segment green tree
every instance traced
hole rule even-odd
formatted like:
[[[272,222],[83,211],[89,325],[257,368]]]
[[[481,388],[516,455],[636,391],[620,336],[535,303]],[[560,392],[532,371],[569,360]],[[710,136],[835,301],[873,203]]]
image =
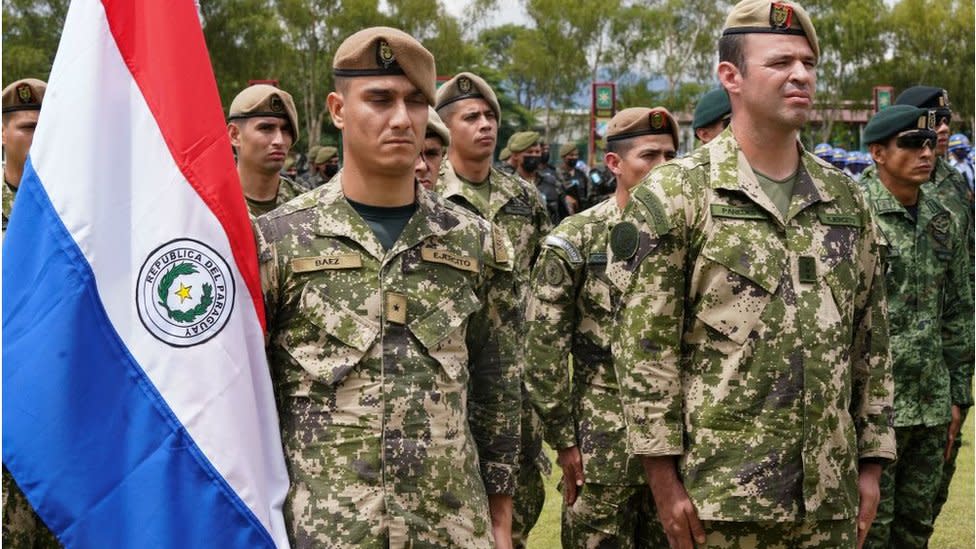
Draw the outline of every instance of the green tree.
[[[48,80],[70,0],[3,0],[2,34],[3,46],[2,65],[4,84],[23,78],[31,77]]]

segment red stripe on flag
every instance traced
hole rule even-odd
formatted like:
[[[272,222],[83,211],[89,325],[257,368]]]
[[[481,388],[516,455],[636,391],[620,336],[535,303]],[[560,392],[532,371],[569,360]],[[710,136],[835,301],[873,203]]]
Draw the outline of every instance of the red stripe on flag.
[[[192,0],[102,0],[112,34],[123,59],[144,97],[158,125],[177,166],[204,202],[215,215],[227,234],[233,255],[254,303],[262,328],[266,325],[258,273],[256,246],[233,157],[216,83],[196,9]]]

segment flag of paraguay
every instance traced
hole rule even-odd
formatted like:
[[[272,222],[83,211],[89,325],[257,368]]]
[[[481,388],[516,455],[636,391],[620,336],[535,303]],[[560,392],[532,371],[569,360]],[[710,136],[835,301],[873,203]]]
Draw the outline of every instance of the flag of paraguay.
[[[196,9],[192,0],[76,0],[71,3],[33,143],[3,245],[2,378],[3,460],[39,515],[66,546],[108,548],[287,547],[281,510],[288,484],[262,335],[263,312],[254,242]]]

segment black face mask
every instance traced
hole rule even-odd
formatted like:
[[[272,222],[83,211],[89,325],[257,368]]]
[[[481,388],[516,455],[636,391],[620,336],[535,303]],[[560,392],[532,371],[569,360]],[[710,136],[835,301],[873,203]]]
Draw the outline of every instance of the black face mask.
[[[339,166],[336,164],[327,164],[324,168],[324,177],[327,179],[331,179],[339,170]]]
[[[541,157],[539,156],[526,156],[522,158],[522,167],[525,172],[531,173],[535,171],[538,167],[540,163]]]
[[[569,168],[573,168],[576,166],[577,160],[573,159],[568,159],[568,157],[565,161],[565,165]]]

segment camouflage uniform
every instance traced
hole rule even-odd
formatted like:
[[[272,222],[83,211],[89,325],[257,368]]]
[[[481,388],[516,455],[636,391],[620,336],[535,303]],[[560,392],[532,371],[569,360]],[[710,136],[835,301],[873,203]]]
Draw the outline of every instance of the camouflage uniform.
[[[931,185],[922,186],[917,205],[917,220],[912,218],[873,173],[861,181],[876,224],[888,244],[886,281],[890,326],[890,344],[895,385],[894,408],[899,460],[884,471],[881,484],[882,499],[866,545],[873,548],[894,547],[924,547],[933,530],[932,506],[940,483],[947,428],[952,403],[965,408],[972,404],[973,339],[970,330],[973,306],[969,257],[951,213],[932,195]]]
[[[635,547],[638,524],[658,531],[657,543],[667,543],[650,501],[650,494],[640,461],[626,453],[625,430],[610,349],[613,310],[619,297],[606,278],[607,233],[621,213],[612,198],[582,213],[568,217],[547,236],[533,272],[526,316],[527,323],[525,379],[531,401],[543,420],[546,441],[556,450],[577,446],[582,457],[585,486],[572,507],[562,506],[562,547]],[[661,546],[644,539],[643,547]],[[572,353],[572,368],[567,360]]]
[[[4,235],[12,209],[13,203],[16,195],[17,189],[13,187],[4,179],[2,190],[2,228]]]
[[[798,530],[811,522],[837,521],[843,531],[858,511],[858,459],[891,460],[896,456],[892,420],[892,381],[880,244],[865,203],[852,181],[801,148],[801,163],[788,214],[784,217],[763,191],[729,129],[713,141],[688,156],[656,168],[635,190],[621,222],[611,230],[608,276],[623,291],[613,346],[630,452],[645,456],[678,456],[683,483],[702,520],[740,522],[774,521]]]
[[[303,193],[307,192],[296,183],[286,176],[280,176],[279,186],[276,198],[272,201],[268,201],[262,202],[253,200],[245,196],[245,198],[249,213],[253,218],[267,213],[282,205]]]
[[[448,159],[442,165],[440,177],[435,185],[435,191],[447,200],[490,222],[493,226],[503,230],[514,247],[513,265],[519,302],[524,304],[528,288],[528,277],[535,259],[538,255],[542,238],[551,228],[545,208],[536,190],[517,176],[509,176],[492,169],[489,178],[490,192],[488,204],[457,176]],[[537,414],[533,411],[523,386],[523,398],[521,428],[522,434],[518,484],[515,492],[512,531],[516,547],[523,546],[542,509],[545,496],[544,475],[548,476],[552,466],[542,448],[542,426]],[[520,325],[515,330],[521,340],[523,332]]]
[[[291,484],[284,510],[292,547],[491,547],[491,524],[486,494],[512,494],[515,489],[519,433],[520,371],[513,339],[518,312],[510,269],[511,244],[486,223],[417,186],[417,210],[393,247],[385,252],[373,232],[342,195],[341,183],[321,187],[256,220],[255,226],[268,322],[268,350]]]

